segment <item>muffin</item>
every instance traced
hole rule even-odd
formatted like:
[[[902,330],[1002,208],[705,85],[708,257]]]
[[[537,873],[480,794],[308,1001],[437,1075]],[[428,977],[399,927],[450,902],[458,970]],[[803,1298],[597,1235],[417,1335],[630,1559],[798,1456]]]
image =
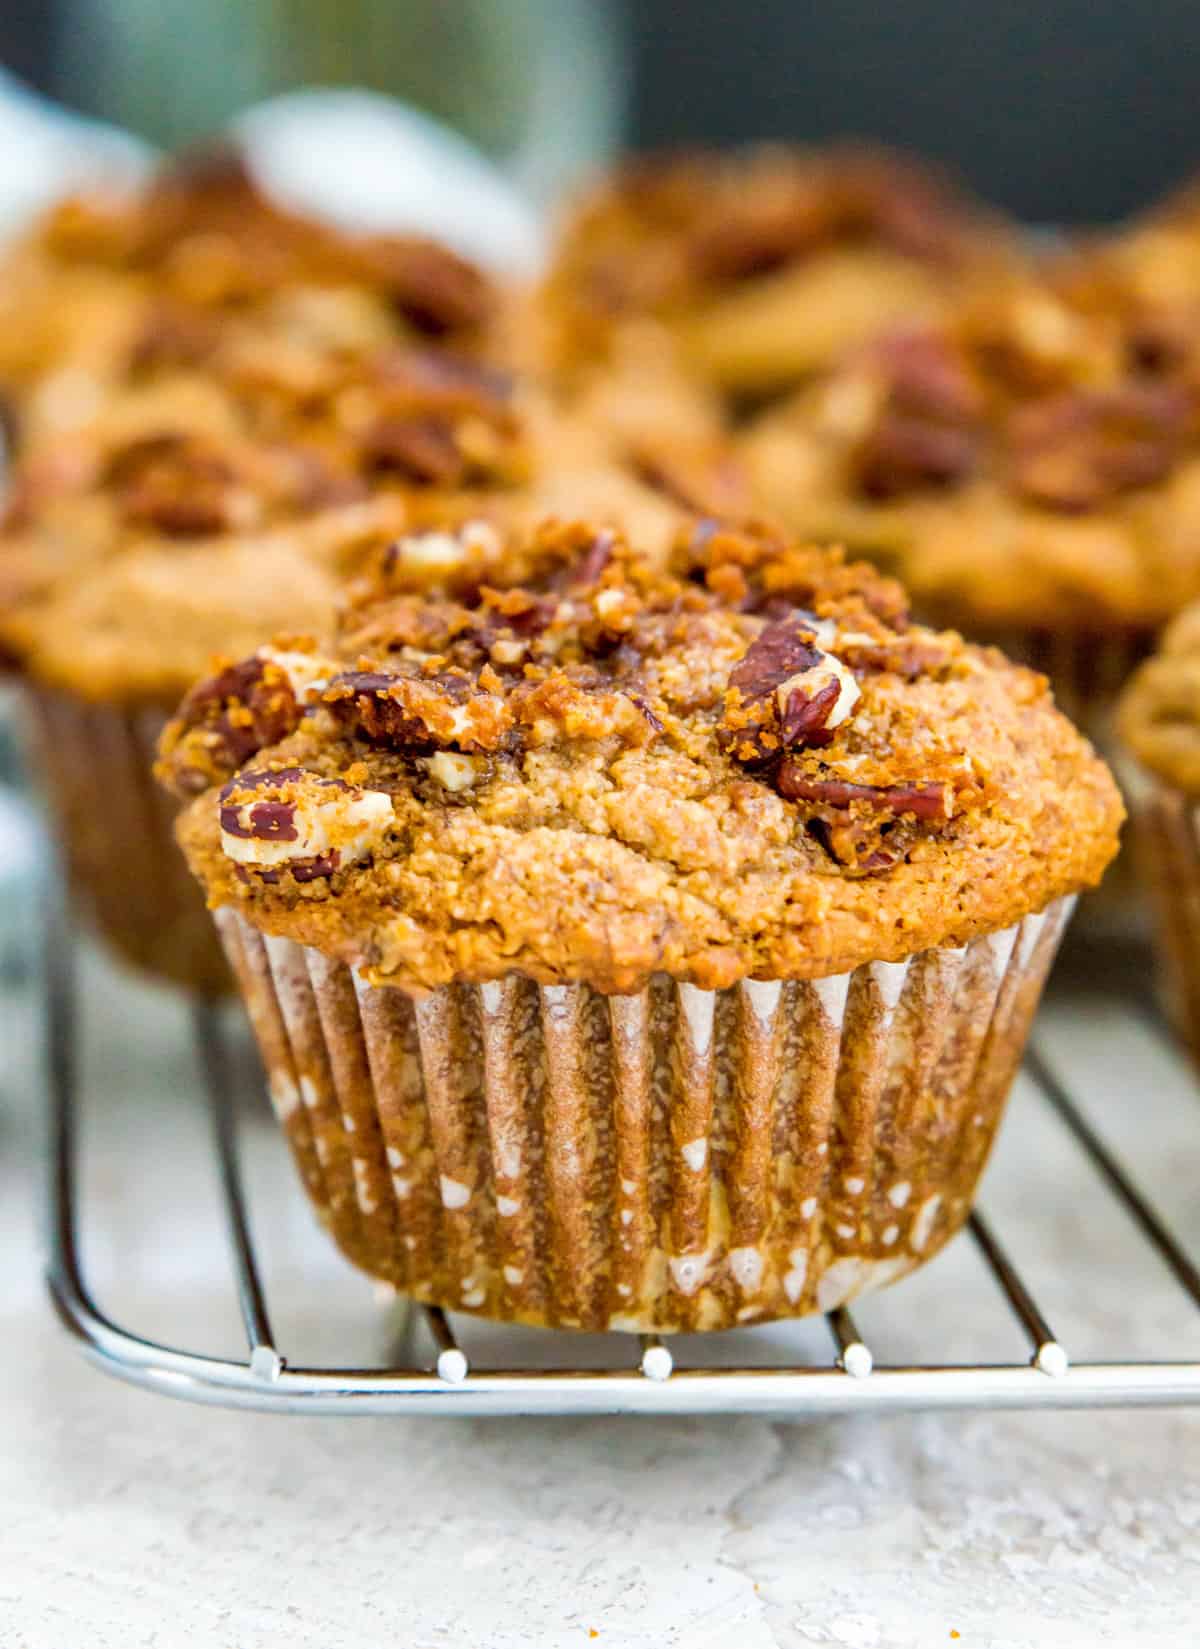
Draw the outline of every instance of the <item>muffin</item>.
[[[1049,674],[1060,706],[1103,740],[1116,692],[1167,619],[1200,593],[1200,409],[1193,384],[1141,362],[1122,318],[1111,310],[1088,312],[1068,302],[1050,278],[1027,272],[980,287],[932,325],[894,330],[856,352],[823,382],[768,413],[745,435],[741,454],[757,501],[799,531],[834,535],[902,578],[922,616],[990,642]]]
[[[470,354],[487,353],[500,302],[496,287],[483,273],[447,249],[420,236],[353,236],[280,208],[259,191],[233,148],[196,153],[164,169],[141,188],[80,194],[58,204],[4,257],[0,296],[0,392],[23,442],[52,437],[93,419],[108,389],[136,370],[144,379],[180,364],[194,365],[211,346],[215,322],[235,316],[244,331],[261,326],[278,346],[317,341],[352,352],[377,349],[387,343],[436,344]]]
[[[965,1219],[1073,894],[1096,881],[1113,852],[1122,808],[1106,768],[1052,705],[1043,680],[997,655],[911,623],[899,586],[833,552],[708,523],[682,531],[667,569],[634,555],[613,531],[582,523],[551,524],[507,543],[483,582],[476,545],[439,594],[414,592],[399,552],[357,589],[331,642],[284,661],[263,651],[194,690],[164,736],[159,773],[187,802],[178,834],[222,932],[265,1057],[272,1096],[312,1201],[351,1261],[423,1301],[523,1322],[592,1329],[709,1329],[835,1307],[922,1264]]]
[[[596,361],[617,365],[647,353],[679,362],[734,407],[791,389],[888,324],[932,314],[971,273],[1012,256],[1008,231],[933,171],[902,155],[849,146],[816,151],[766,146],[732,154],[687,153],[635,159],[581,201],[564,223],[539,305],[546,359],[561,372],[585,372]]]
[[[228,981],[210,921],[173,843],[169,810],[150,778],[154,744],[169,712],[218,655],[236,659],[279,630],[315,633],[327,627],[342,579],[403,530],[428,529],[410,548],[431,577],[438,573],[441,525],[471,521],[485,539],[494,523],[531,521],[582,498],[600,519],[629,527],[665,554],[675,529],[694,510],[734,499],[721,455],[674,448],[620,455],[597,430],[561,415],[536,388],[450,351],[389,344],[368,354],[319,339],[269,335],[236,313],[212,322],[203,359],[109,386],[99,416],[45,445],[35,441],[17,465],[0,538],[0,649],[23,679],[38,735],[35,746],[61,826],[75,889],[122,956],[154,974],[208,992]]]
[[[1200,689],[1200,605],[1181,614],[1165,631],[1158,652],[1137,670],[1121,697],[1117,724],[1129,762],[1121,768],[1129,799],[1134,850],[1154,922],[1163,997],[1171,1017],[1196,1061],[1200,1062]]]

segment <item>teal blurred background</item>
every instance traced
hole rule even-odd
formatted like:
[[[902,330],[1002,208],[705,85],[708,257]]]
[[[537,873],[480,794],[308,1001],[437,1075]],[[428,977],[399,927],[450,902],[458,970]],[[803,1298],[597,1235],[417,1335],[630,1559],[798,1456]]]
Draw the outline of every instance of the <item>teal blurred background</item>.
[[[775,135],[819,137],[852,131],[906,143],[959,165],[978,189],[1034,222],[1102,220],[1134,208],[1200,163],[1200,103],[1195,94],[1195,67],[1200,58],[1200,7],[1191,0],[1158,0],[1142,8],[1110,0],[841,0],[833,7],[808,0],[679,0],[378,0],[0,0],[0,62],[82,106],[145,128],[150,135],[186,135],[221,111],[292,84],[350,76],[415,100],[497,151],[517,152],[531,129],[545,133],[543,163],[568,171],[575,156],[602,150],[614,123],[638,144]]]

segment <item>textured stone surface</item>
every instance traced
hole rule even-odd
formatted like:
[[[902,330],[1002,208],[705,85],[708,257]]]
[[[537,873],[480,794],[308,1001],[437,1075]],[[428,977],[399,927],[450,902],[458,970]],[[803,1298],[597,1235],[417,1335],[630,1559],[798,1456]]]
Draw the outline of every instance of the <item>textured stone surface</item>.
[[[0,1336],[5,1445],[0,1450],[0,1644],[7,1649],[266,1649],[284,1640],[300,1649],[659,1645],[701,1649],[917,1649],[958,1642],[965,1649],[1090,1649],[1102,1643],[1191,1646],[1200,1599],[1200,1417],[1185,1412],[932,1416],[783,1425],[745,1419],[548,1421],[286,1420],[171,1404],[101,1378],[67,1346],[42,1302],[31,1250],[30,1156],[35,1127],[27,1002],[7,993],[0,1065]],[[185,1098],[190,1076],[183,1011],[144,991],[121,991],[88,969],[89,1017],[106,1112],[86,1164],[96,1220],[88,1252],[98,1294],[131,1325],[220,1352],[238,1348],[203,1150],[203,1119]],[[1076,1355],[1164,1350],[1200,1357],[1200,1320],[1089,1186],[1072,1148],[1025,1090],[1019,1092],[984,1199],[1061,1335]],[[1200,1246],[1200,1210],[1194,1190],[1200,1106],[1175,1060],[1102,997],[1083,1015],[1057,1001],[1046,1018],[1047,1045],[1106,1083],[1094,1111],[1194,1246]],[[266,1115],[248,1118],[254,1203],[283,1347],[329,1357],[380,1343],[387,1311],[314,1234]],[[857,1312],[880,1357],[1016,1355],[1020,1342],[963,1239],[928,1269]],[[828,1354],[816,1325],[797,1336],[802,1353]],[[1069,1287],[1066,1269],[1092,1277],[1090,1290]],[[171,1239],[138,1240],[148,1220]]]

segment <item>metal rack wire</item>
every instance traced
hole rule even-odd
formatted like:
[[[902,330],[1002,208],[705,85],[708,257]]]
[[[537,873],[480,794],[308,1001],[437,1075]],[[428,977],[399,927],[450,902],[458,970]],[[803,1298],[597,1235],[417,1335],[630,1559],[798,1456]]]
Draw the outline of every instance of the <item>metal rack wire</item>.
[[[674,1346],[653,1335],[616,1341],[629,1347],[627,1363],[595,1370],[560,1367],[472,1368],[448,1318],[437,1308],[414,1307],[433,1352],[428,1359],[402,1353],[392,1367],[347,1368],[292,1366],[274,1334],[244,1191],[230,1052],[219,1014],[199,1003],[192,1012],[196,1051],[210,1110],[222,1202],[247,1353],[242,1359],[215,1357],[142,1338],[108,1317],[91,1293],[81,1266],[77,1114],[80,1098],[71,943],[59,913],[46,949],[46,1031],[50,1118],[48,1165],[48,1287],[60,1319],[91,1362],[113,1376],[163,1394],[203,1403],[297,1413],[478,1415],[640,1413],[755,1413],[789,1417],[847,1412],[926,1409],[1160,1406],[1200,1401],[1200,1361],[1073,1361],[985,1215],[973,1214],[968,1233],[1023,1334],[1021,1353],[1002,1363],[892,1365],[875,1354],[844,1307],[827,1316],[833,1356],[823,1366],[684,1367]],[[1025,1065],[1038,1090],[1194,1306],[1200,1309],[1200,1272],[1043,1057],[1034,1050]],[[562,1356],[569,1358],[573,1336],[561,1335]]]

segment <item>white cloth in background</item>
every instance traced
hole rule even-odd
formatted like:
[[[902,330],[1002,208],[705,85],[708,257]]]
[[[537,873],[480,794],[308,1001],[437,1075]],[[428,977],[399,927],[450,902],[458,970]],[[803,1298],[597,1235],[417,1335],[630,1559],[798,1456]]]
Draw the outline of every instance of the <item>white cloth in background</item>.
[[[124,132],[74,114],[29,90],[13,76],[0,68],[0,207],[0,235],[13,233],[56,198],[86,181],[109,177],[124,182],[143,175],[153,160],[152,149]]]
[[[283,95],[247,110],[233,125],[258,184],[282,203],[355,231],[421,231],[444,241],[463,254],[502,273],[527,274],[535,270],[544,250],[544,228],[537,211],[481,152],[450,128],[401,102],[363,91],[310,88]],[[0,236],[17,232],[32,216],[73,187],[102,178],[129,182],[145,175],[155,159],[151,147],[116,128],[82,118],[28,89],[0,68]]]
[[[410,230],[430,234],[469,258],[505,274],[531,274],[544,253],[545,231],[539,215],[489,159],[453,130],[408,105],[375,93],[314,88],[290,93],[251,108],[233,124],[259,185],[282,203],[324,218],[353,231]]]

